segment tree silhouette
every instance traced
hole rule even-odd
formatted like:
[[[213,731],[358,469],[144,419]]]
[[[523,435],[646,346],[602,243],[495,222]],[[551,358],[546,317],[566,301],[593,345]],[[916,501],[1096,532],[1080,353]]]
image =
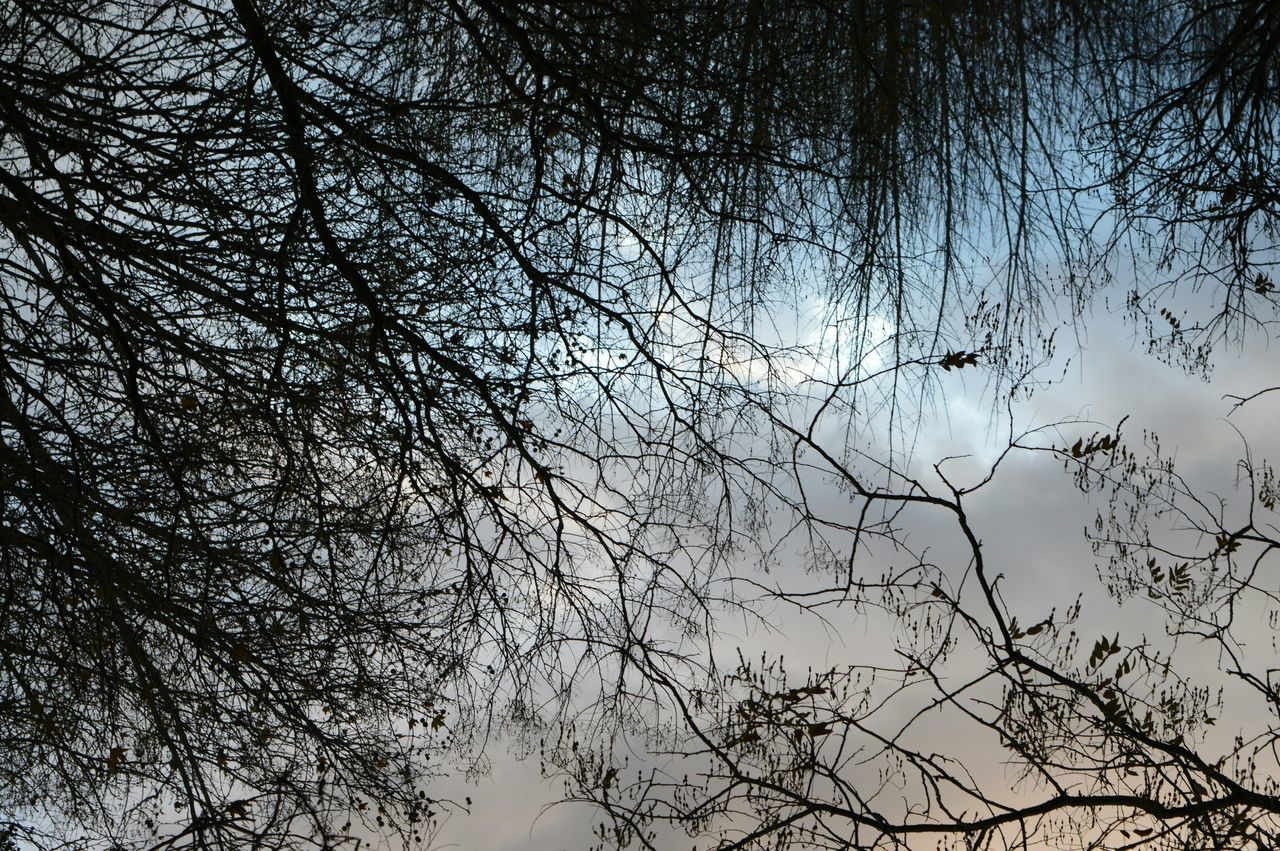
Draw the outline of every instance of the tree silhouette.
[[[625,727],[680,694],[703,703],[682,720],[699,732],[736,697],[690,694],[671,672],[709,664],[666,635],[707,638],[724,609],[748,603],[720,582],[775,507],[814,529],[827,522],[786,481],[805,481],[804,450],[872,510],[842,533],[892,538],[897,505],[934,505],[965,527],[961,492],[927,493],[904,477],[911,418],[939,370],[985,368],[1006,389],[1052,347],[1044,308],[1059,287],[1076,313],[1115,276],[1133,236],[1151,241],[1153,274],[1127,300],[1161,351],[1194,367],[1275,305],[1267,254],[1275,223],[1275,12],[1269,3],[759,3],[233,3],[16,1],[0,13],[0,270],[3,276],[0,807],[12,842],[341,845],[364,827],[430,837],[433,772],[483,746],[491,722],[574,711],[544,696],[601,686],[596,712]],[[1078,701],[1056,728],[1026,727],[1019,748],[1052,747],[1088,710],[1087,676],[1026,655],[1010,613],[987,591],[988,625],[973,632],[1009,679],[1011,720],[1043,686]],[[785,770],[759,724],[789,730],[788,748],[810,747],[838,727],[779,720],[836,687],[816,680],[803,692],[759,692],[735,736],[774,773]],[[894,453],[871,477],[793,416],[814,403],[850,430],[887,421]],[[790,786],[739,773],[721,738],[706,738],[764,834],[790,829]],[[789,341],[788,311],[813,294],[840,332],[839,356]],[[1219,286],[1203,319],[1169,313],[1168,291],[1182,284]],[[1195,805],[1206,819],[1258,802],[1196,764],[1221,806]],[[1119,738],[1170,758],[1182,751],[1131,724]],[[1122,445],[1088,443],[1069,460],[1116,455]],[[785,762],[791,780],[812,782],[819,762]],[[624,826],[656,817],[605,799]],[[765,689],[745,667],[737,686]],[[1080,758],[1102,761],[1111,739]],[[1018,627],[1043,642],[1056,631]]]
[[[883,648],[842,648],[847,663],[790,673],[778,653],[696,673],[635,653],[665,697],[660,711],[676,718],[652,749],[663,757],[619,774],[624,749],[611,737],[592,736],[590,749],[556,743],[552,758],[576,799],[594,802],[608,817],[603,846],[669,847],[671,826],[722,848],[912,848],[923,842],[970,848],[1270,848],[1280,837],[1280,787],[1276,779],[1275,594],[1265,577],[1277,546],[1273,469],[1248,455],[1240,462],[1237,493],[1216,500],[1192,487],[1153,434],[1135,451],[1118,428],[1059,444],[1065,426],[1023,434],[971,484],[953,483],[945,464],[935,467],[937,487],[906,480],[897,489],[868,486],[847,464],[826,454],[819,463],[851,493],[847,505],[795,505],[826,533],[809,553],[823,579],[759,585],[762,604],[784,603],[838,632],[842,618],[884,628]],[[999,467],[1026,452],[1061,461],[1082,491],[1108,497],[1089,534],[1109,596],[1122,603],[1144,597],[1162,617],[1163,636],[1127,619],[1099,635],[1081,600],[1042,598],[1015,606],[1021,564],[990,559],[982,538],[1002,531],[975,522],[967,508],[1000,482]],[[960,544],[942,558],[908,545],[905,531],[920,516],[942,517],[928,545],[954,537]],[[855,556],[879,545],[878,577],[854,572]],[[1232,737],[1207,735],[1220,719]]]

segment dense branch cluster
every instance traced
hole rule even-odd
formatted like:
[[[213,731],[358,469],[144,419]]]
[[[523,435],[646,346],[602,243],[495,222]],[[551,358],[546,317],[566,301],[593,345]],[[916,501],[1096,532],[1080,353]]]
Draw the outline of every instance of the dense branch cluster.
[[[1097,679],[1117,663],[1153,694],[1176,683],[1160,657],[1105,643],[1099,664],[1073,669],[1062,620],[1018,626],[984,569],[961,489],[926,491],[897,455],[938,369],[988,369],[1003,390],[1051,351],[1050,303],[1065,294],[1072,316],[1127,263],[1151,263],[1127,301],[1162,351],[1199,365],[1222,336],[1271,326],[1279,13],[1273,3],[1033,2],[566,2],[14,0],[0,18],[0,843],[338,845],[365,829],[430,840],[432,776],[483,745],[492,721],[631,734],[665,714],[715,767],[702,785],[655,786],[624,807],[608,761],[569,736],[549,759],[616,818],[613,840],[638,839],[664,818],[692,832],[742,828],[734,843],[876,844],[926,832],[986,838],[1056,811],[1141,812],[1219,838],[1272,836],[1276,790],[1249,783],[1259,770],[1207,764],[1190,744],[1209,697],[1175,721],[1148,721],[1131,690]],[[881,813],[831,744],[854,736],[877,705],[853,668],[787,684],[780,669],[744,664],[722,680],[710,658],[717,614],[751,603],[735,573],[780,517],[818,542],[805,557],[841,563],[842,591],[914,629],[921,653],[906,669],[923,678],[959,641],[985,659],[977,716],[1055,795],[1029,809],[999,808],[955,768],[887,740],[882,746],[920,778],[923,810]],[[872,583],[855,557],[867,538],[896,546],[900,511],[947,512],[969,541],[977,609],[925,561]],[[1213,283],[1211,310],[1191,318],[1156,313],[1175,285]],[[814,476],[836,481],[852,501],[835,520],[803,497]],[[1257,584],[1218,576],[1202,603],[1215,610]],[[1124,451],[1119,441],[1053,451],[1075,465]],[[888,460],[852,449],[871,426],[890,429]],[[1261,524],[1222,532],[1228,545],[1276,546]],[[797,339],[804,305],[816,300],[826,336]],[[1197,582],[1187,566],[1161,567],[1180,592]],[[1183,620],[1231,648],[1227,624]],[[987,814],[953,812],[952,785]]]

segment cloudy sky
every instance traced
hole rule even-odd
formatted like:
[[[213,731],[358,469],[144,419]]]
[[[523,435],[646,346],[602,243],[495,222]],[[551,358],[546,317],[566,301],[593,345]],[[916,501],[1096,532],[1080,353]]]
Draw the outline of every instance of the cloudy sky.
[[[1158,361],[1123,318],[1098,308],[1079,327],[1081,349],[1062,345],[1060,358],[1039,373],[1054,382],[1012,408],[1012,427],[1018,431],[1064,423],[1059,429],[1042,432],[1036,441],[1061,446],[1127,418],[1123,431],[1128,444],[1139,449],[1145,432],[1154,431],[1192,484],[1231,501],[1236,462],[1248,444],[1255,458],[1280,455],[1280,432],[1273,428],[1280,393],[1264,396],[1233,412],[1229,394],[1246,395],[1275,382],[1277,358],[1262,339],[1219,350],[1209,381]],[[1057,460],[1023,453],[1006,459],[996,479],[971,499],[969,508],[991,570],[1004,575],[1001,588],[1012,612],[1062,611],[1080,595],[1084,602],[1080,633],[1123,631],[1161,641],[1164,628],[1160,612],[1146,599],[1118,604],[1103,591],[1097,559],[1082,534],[1103,502],[1080,494]],[[438,784],[439,795],[473,800],[472,814],[453,813],[440,828],[435,847],[466,849],[582,849],[592,844],[591,826],[600,820],[585,804],[557,804],[563,789],[560,781],[540,778],[536,757],[522,762],[503,753],[511,744],[499,739],[490,746],[492,770],[470,782],[456,777]],[[961,455],[946,468],[961,482],[987,468],[1009,438],[1010,419],[992,416],[991,399],[979,373],[960,371],[946,376],[943,391],[923,421],[915,449],[916,469],[925,471],[938,458]],[[884,651],[883,626],[847,612],[820,622],[779,608],[763,613],[768,621],[786,626],[773,634],[729,618],[720,644],[787,654],[789,668],[823,669]],[[970,738],[966,750],[946,728],[924,724],[920,741],[966,759],[998,788],[1009,788],[1009,772],[999,761],[983,760],[987,743]],[[1233,702],[1213,734],[1226,737],[1255,728],[1266,717],[1265,708],[1243,699]],[[933,548],[935,560],[946,568],[950,553],[946,530],[932,528],[927,518],[912,526],[913,544]],[[1188,673],[1217,685],[1221,680],[1213,653],[1191,646],[1179,651]],[[769,574],[781,586],[806,582],[805,565],[793,564]],[[1259,624],[1240,631],[1247,645],[1252,630],[1262,653],[1268,650]],[[842,498],[833,491],[825,497],[837,511]],[[1035,790],[1023,787],[1008,793],[1034,795]]]

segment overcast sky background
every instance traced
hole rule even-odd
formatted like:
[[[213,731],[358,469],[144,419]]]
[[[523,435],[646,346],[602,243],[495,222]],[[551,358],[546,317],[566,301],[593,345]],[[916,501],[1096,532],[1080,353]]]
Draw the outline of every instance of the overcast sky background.
[[[1014,428],[1025,429],[1077,418],[1111,425],[1128,416],[1123,432],[1129,445],[1140,449],[1143,430],[1158,431],[1163,446],[1175,452],[1180,470],[1195,484],[1229,498],[1244,434],[1256,457],[1280,457],[1280,432],[1273,425],[1280,410],[1280,393],[1264,396],[1232,413],[1227,394],[1246,395],[1277,382],[1277,354],[1261,336],[1245,345],[1220,349],[1209,381],[1162,363],[1145,351],[1145,342],[1122,317],[1098,308],[1081,324],[1081,350],[1064,343],[1058,361],[1045,367],[1040,376],[1059,380],[1013,409]],[[1088,637],[1090,628],[1160,636],[1163,626],[1158,611],[1143,599],[1117,606],[1104,592],[1082,529],[1102,506],[1102,497],[1085,498],[1058,463],[1045,456],[1020,455],[1010,458],[995,481],[970,502],[970,511],[992,570],[1006,575],[1003,591],[1013,611],[1064,609],[1081,593],[1087,601],[1079,632]],[[562,792],[561,781],[541,779],[536,758],[521,762],[504,754],[510,743],[499,739],[490,744],[491,771],[470,783],[457,777],[437,784],[437,795],[473,799],[472,814],[456,813],[447,818],[437,834],[435,848],[476,849],[583,849],[592,844],[591,825],[600,819],[584,804],[555,804]],[[918,466],[949,455],[973,456],[950,467],[961,480],[966,463],[975,472],[1006,445],[1008,421],[994,421],[980,373],[960,371],[948,375],[936,407],[925,418],[915,447]],[[726,621],[724,643],[788,653],[788,668],[837,666],[875,647],[877,627],[855,617],[835,618],[839,631],[780,612],[765,613],[777,623],[786,623],[785,638],[744,629],[740,621]],[[1264,708],[1234,700],[1213,734],[1228,737],[1266,716]],[[1104,425],[1063,427],[1063,445]],[[1215,659],[1210,654],[1200,661],[1205,678],[1217,682]],[[926,521],[914,541],[919,547],[929,533]],[[772,575],[782,585],[790,579],[783,570]],[[978,759],[984,743],[975,741],[970,744]],[[945,561],[945,532],[937,543]],[[955,754],[957,743],[953,737],[944,743]],[[1259,630],[1260,652],[1270,652]],[[802,565],[795,565],[797,581],[803,581]]]

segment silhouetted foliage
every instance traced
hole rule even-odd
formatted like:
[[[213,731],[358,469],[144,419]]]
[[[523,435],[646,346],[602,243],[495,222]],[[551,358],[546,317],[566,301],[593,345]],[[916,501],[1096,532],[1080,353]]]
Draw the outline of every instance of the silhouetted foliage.
[[[838,826],[823,840],[800,820],[834,818],[893,839],[924,830],[991,836],[985,816],[896,823],[866,813],[855,784],[818,759],[858,715],[830,701],[850,673],[784,686],[744,663],[723,694],[702,694],[677,672],[716,672],[703,652],[723,611],[751,601],[723,580],[776,511],[808,530],[854,541],[844,588],[868,589],[853,556],[865,536],[893,541],[897,506],[933,506],[966,528],[961,491],[924,492],[903,465],[912,416],[940,371],[983,369],[1003,392],[1052,350],[1048,310],[1060,294],[1077,316],[1125,263],[1154,269],[1126,299],[1159,350],[1193,367],[1272,308],[1277,14],[1272,4],[1179,2],[507,3],[16,0],[0,11],[0,453],[0,809],[11,839],[38,844],[342,845],[364,828],[430,838],[433,773],[482,749],[491,723],[572,724],[574,690],[600,689],[593,717],[632,731],[672,699],[695,701],[678,722],[701,737],[728,791],[665,813],[616,804],[622,781],[600,762],[600,796],[632,837],[666,814],[694,829],[744,817],[761,842],[869,843]],[[1207,824],[1275,801],[1137,718],[1127,695],[1099,698],[1093,672],[1021,643],[1056,641],[1058,621],[1018,628],[981,571],[981,546],[971,538],[985,613],[971,615],[925,567],[877,586],[893,615],[969,627],[1009,694],[995,726],[1048,784],[1056,782],[1053,748],[1073,750],[1067,768],[1103,784],[1122,750],[1134,771],[1174,764],[1200,780],[1144,787],[1147,813],[1185,812]],[[794,489],[813,475],[804,453],[868,508],[832,524]],[[1169,312],[1169,291],[1212,283],[1213,309],[1190,319]],[[833,331],[821,344],[790,339],[810,296]],[[1091,440],[1057,452],[1073,464],[1123,451],[1121,442]],[[891,429],[887,462],[852,449],[870,425]],[[904,752],[929,785],[959,776]],[[1097,742],[1075,728],[1099,714],[1111,725]],[[548,755],[553,763],[587,759],[587,748]],[[818,436],[817,420],[839,424],[832,443]],[[849,797],[827,804],[820,781]]]
[[[1191,486],[1152,434],[1136,452],[1118,430],[1055,445],[1066,425],[1024,434],[970,485],[953,483],[944,464],[935,467],[936,486],[901,480],[898,489],[869,487],[846,465],[828,456],[805,472],[829,476],[849,489],[850,500],[798,506],[826,536],[807,551],[818,577],[809,583],[793,577],[760,586],[760,600],[793,627],[809,618],[846,639],[829,669],[811,665],[829,654],[801,652],[808,670],[789,671],[778,652],[695,673],[637,655],[665,696],[661,712],[673,719],[652,750],[661,756],[607,784],[628,751],[614,737],[594,737],[586,760],[580,746],[556,748],[555,767],[569,779],[570,796],[596,803],[609,817],[601,846],[673,847],[672,827],[722,848],[915,848],[921,842],[959,848],[1272,848],[1280,838],[1280,794],[1275,747],[1279,701],[1273,661],[1280,609],[1268,571],[1280,543],[1274,517],[1278,494],[1272,469],[1248,455],[1241,461],[1236,493],[1215,499]],[[1083,492],[1108,498],[1089,533],[1106,593],[1128,613],[1141,612],[1143,600],[1157,613],[1153,635],[1142,618],[1110,624],[1100,635],[1087,610],[1102,605],[1085,587],[1074,600],[1036,595],[1024,563],[1044,557],[1038,551],[992,561],[982,541],[1011,531],[973,522],[968,508],[1000,483],[999,468],[1028,453],[1059,459]],[[925,548],[908,545],[907,528],[930,530]],[[855,557],[880,571],[875,577],[857,572]],[[816,449],[798,434],[795,448]],[[1044,517],[1045,530],[1062,521]]]

